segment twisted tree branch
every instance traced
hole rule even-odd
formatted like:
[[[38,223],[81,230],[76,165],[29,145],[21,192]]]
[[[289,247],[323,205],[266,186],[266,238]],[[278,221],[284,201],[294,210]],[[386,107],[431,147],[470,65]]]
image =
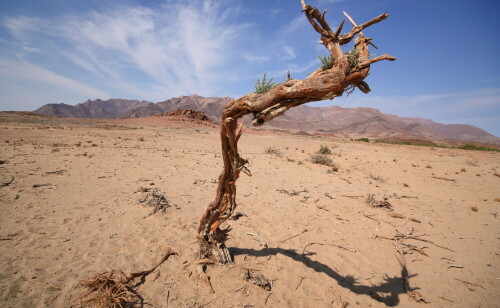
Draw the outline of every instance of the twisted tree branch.
[[[242,133],[242,126],[237,123],[238,119],[247,114],[253,114],[254,118],[253,125],[258,126],[284,113],[289,109],[306,103],[325,100],[329,100],[342,95],[346,89],[356,87],[365,93],[370,92],[370,88],[364,80],[368,74],[371,64],[383,60],[396,60],[393,56],[383,55],[369,60],[369,47],[371,39],[363,36],[362,30],[385,19],[389,15],[385,13],[358,26],[349,15],[345,14],[354,26],[348,33],[340,36],[344,23],[343,21],[334,33],[324,18],[326,11],[322,13],[316,8],[306,4],[305,0],[301,0],[303,11],[311,26],[321,35],[321,42],[329,51],[334,61],[331,68],[324,70],[320,67],[306,79],[302,80],[290,79],[262,94],[253,93],[234,100],[225,105],[223,109],[220,134],[224,167],[219,179],[215,200],[211,202],[200,220],[198,231],[198,237],[200,245],[200,259],[215,259],[219,262],[224,263],[231,261],[231,256],[225,245],[230,228],[221,229],[221,225],[233,214],[236,207],[236,182],[241,172],[247,173],[246,165],[248,161],[240,157],[237,145]],[[347,56],[340,47],[351,41],[354,37],[357,61],[353,66]]]

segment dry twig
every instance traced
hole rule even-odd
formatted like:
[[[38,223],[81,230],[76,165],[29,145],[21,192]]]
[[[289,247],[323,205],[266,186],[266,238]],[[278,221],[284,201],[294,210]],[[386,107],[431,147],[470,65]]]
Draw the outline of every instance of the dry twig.
[[[306,277],[303,277],[301,276],[298,284],[295,289],[296,291],[298,289],[302,282]]]
[[[266,248],[268,248],[268,245],[266,241],[265,241],[256,233],[247,232],[246,234],[251,236],[263,246]]]
[[[406,216],[402,214],[396,213],[388,213],[386,214],[394,218],[406,219],[419,223],[421,223],[421,220],[411,217]]]
[[[299,233],[285,239],[280,242],[283,243],[286,241],[296,237],[308,231],[309,230],[305,229],[303,231]]]
[[[469,286],[474,286],[482,288],[484,290],[486,289],[481,285],[474,283],[473,283],[463,280],[455,278],[453,278],[453,279],[461,282],[465,284],[469,289],[469,290],[473,291],[476,289],[473,289]]]
[[[58,290],[62,290],[61,288],[48,284],[35,281],[32,281],[36,284],[47,287],[53,289]]]
[[[432,176],[432,178],[437,179],[448,181],[451,181],[456,182],[456,180],[454,179],[452,179],[441,177]]]
[[[299,193],[306,193],[309,191],[306,189],[304,189],[300,191],[296,191],[294,190],[290,191],[283,189],[278,189],[275,191],[282,193],[283,193],[289,196],[296,196],[301,194]]]
[[[268,291],[272,291],[272,286],[268,279],[267,279],[262,275],[258,273],[257,273],[253,270],[249,269],[245,269],[242,273],[242,277],[246,280],[251,282],[263,288]]]
[[[210,276],[209,276],[205,273],[206,265],[204,264],[200,264],[198,267],[198,272],[200,277],[207,285],[210,288],[211,292],[211,293],[215,293],[215,292],[210,281]]]

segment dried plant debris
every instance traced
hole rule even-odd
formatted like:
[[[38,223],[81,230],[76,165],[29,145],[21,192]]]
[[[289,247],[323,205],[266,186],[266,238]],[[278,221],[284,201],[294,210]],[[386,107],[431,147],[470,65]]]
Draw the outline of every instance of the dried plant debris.
[[[53,171],[45,172],[45,175],[60,175],[66,172],[67,172],[67,170],[61,169],[62,170],[57,170]]]
[[[80,303],[80,307],[126,307],[127,305],[131,305],[138,300],[137,296],[131,292],[130,288],[121,282],[121,278],[118,278],[114,271],[97,274],[91,278],[80,283],[81,288],[85,290],[85,293],[81,295]]]
[[[272,283],[261,274],[255,272],[257,271],[250,269],[245,269],[242,274],[243,279],[252,282],[252,283],[261,287],[268,291],[272,290]]]
[[[96,274],[89,279],[80,282],[81,293],[78,300],[79,307],[92,307],[103,308],[132,307],[142,299],[135,289],[137,280],[144,280],[147,276],[153,272],[172,255],[177,254],[167,245],[165,245],[166,252],[162,257],[152,268],[142,271],[130,273],[128,276],[122,271],[117,271],[103,272]]]
[[[237,212],[235,213],[230,217],[228,218],[231,220],[237,220],[242,217],[244,216],[248,216],[247,215],[241,212]]]
[[[278,148],[274,147],[267,147],[264,151],[265,154],[268,154],[273,155],[277,157],[283,157],[283,155],[281,151]]]
[[[412,217],[397,213],[389,213],[386,215],[388,215],[394,218],[398,218],[406,220],[410,220],[419,223],[421,223],[421,220],[417,219],[413,217]]]
[[[384,196],[384,200],[378,201],[380,200],[376,200],[374,195],[372,194],[368,194],[365,200],[365,204],[366,203],[370,206],[376,208],[381,208],[392,209],[392,206],[388,200],[388,198]]]
[[[307,193],[308,191],[307,189],[299,190],[301,191],[296,191],[294,190],[290,191],[283,189],[277,189],[276,191],[287,195],[290,196],[296,196],[300,194],[301,193]]]
[[[409,298],[410,298],[416,302],[421,303],[430,303],[430,302],[423,298],[421,294],[418,292],[413,290],[408,293]]]
[[[381,183],[385,183],[386,181],[386,179],[381,176],[372,174],[370,174],[369,177],[373,180]]]
[[[155,188],[152,192],[148,193],[144,198],[139,200],[139,202],[144,204],[147,206],[154,207],[153,212],[150,214],[155,214],[160,211],[165,212],[167,208],[171,206],[171,203],[165,195],[159,188]]]

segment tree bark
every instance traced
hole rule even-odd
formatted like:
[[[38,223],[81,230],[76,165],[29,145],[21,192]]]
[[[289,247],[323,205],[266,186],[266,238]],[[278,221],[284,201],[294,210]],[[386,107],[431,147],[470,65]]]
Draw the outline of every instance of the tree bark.
[[[364,80],[368,75],[371,64],[384,60],[397,60],[387,54],[370,59],[368,45],[373,45],[370,38],[364,37],[362,30],[387,18],[387,12],[358,26],[350,16],[346,15],[354,27],[344,35],[340,35],[344,22],[333,32],[324,18],[326,10],[322,15],[318,9],[306,4],[301,0],[303,11],[312,26],[321,36],[321,42],[329,51],[333,59],[333,64],[331,68],[324,70],[320,68],[303,80],[290,79],[262,94],[252,93],[227,103],[223,108],[220,134],[224,167],[219,179],[215,199],[211,202],[200,220],[198,231],[198,238],[200,245],[200,259],[213,259],[221,263],[231,262],[232,258],[225,244],[231,227],[221,228],[222,224],[233,214],[236,207],[236,182],[241,172],[251,175],[245,165],[249,162],[239,155],[237,145],[242,133],[242,125],[238,126],[238,119],[248,114],[254,114],[253,126],[259,126],[282,114],[290,108],[311,102],[326,100],[330,100],[342,95],[347,90],[357,88],[366,93],[370,92],[370,88]],[[350,42],[355,37],[354,49],[347,54],[342,51],[341,46]]]

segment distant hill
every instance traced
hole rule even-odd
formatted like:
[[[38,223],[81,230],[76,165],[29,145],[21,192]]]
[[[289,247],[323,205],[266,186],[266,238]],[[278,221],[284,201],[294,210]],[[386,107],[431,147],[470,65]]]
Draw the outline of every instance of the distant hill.
[[[78,104],[74,106],[65,104],[48,104],[41,107],[33,112],[46,115],[62,117],[85,118],[115,118],[119,117],[124,113],[132,109],[142,108],[147,106],[154,105],[153,103],[145,101],[117,99],[111,99],[104,101],[98,99],[93,101],[89,100],[83,103]]]
[[[214,120],[220,120],[223,105],[232,100],[232,98],[226,97],[222,98],[216,97],[204,97],[196,95],[189,96],[182,96],[177,98],[173,98],[157,103],[130,109],[121,114],[120,117],[125,118],[130,118],[151,116],[156,114],[173,112],[178,109],[188,109],[201,111]]]
[[[345,108],[337,106],[317,107],[311,107],[302,105],[289,110],[282,116],[276,118],[263,126],[295,131],[327,133],[347,137],[365,137],[381,139],[412,139],[435,140],[453,140],[465,142],[495,143],[500,145],[500,139],[475,126],[462,124],[442,124],[426,119],[407,117],[385,114],[374,108]],[[201,111],[214,121],[220,121],[223,105],[232,100],[228,97],[204,97],[196,95],[173,98],[157,103],[145,101],[116,99],[87,101],[74,106],[63,104],[46,104],[33,112],[50,116],[84,118],[136,118],[168,113],[181,109],[189,109],[197,111]],[[251,116],[247,116],[242,120],[247,126],[251,124]]]

